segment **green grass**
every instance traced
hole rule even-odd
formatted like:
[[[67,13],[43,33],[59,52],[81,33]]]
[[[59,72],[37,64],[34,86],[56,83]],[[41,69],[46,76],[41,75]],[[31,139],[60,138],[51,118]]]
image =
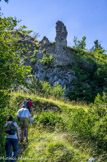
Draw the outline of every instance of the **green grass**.
[[[63,99],[57,100],[53,97],[47,98],[33,95],[25,94],[22,92],[17,93],[15,92],[11,94],[10,105],[9,104],[10,109],[15,116],[17,115],[17,111],[21,104],[23,100],[29,97],[32,99],[34,106],[34,120],[33,124],[29,126],[29,141],[26,148],[22,153],[22,157],[27,159],[25,160],[29,162],[30,158],[33,158],[34,161],[43,162],[41,161],[52,162],[86,162],[90,157],[94,157],[99,162],[101,161],[106,162],[106,157],[105,144],[106,140],[105,131],[106,119],[104,115],[105,113],[105,109],[98,109],[99,113],[101,110],[102,114],[101,118],[98,114],[94,104],[90,106],[82,102],[66,101]],[[20,160],[20,162],[26,161],[24,160]],[[102,126],[100,130],[100,125]],[[97,135],[96,133],[97,130]]]
[[[56,161],[54,162],[63,161],[74,161],[81,162],[79,161],[85,162],[89,157],[88,153],[86,156],[83,152],[73,146],[71,141],[71,144],[68,140],[66,136],[68,135],[66,133],[48,132],[39,128],[39,131],[38,129],[30,128],[29,131],[29,142],[28,146],[25,151],[22,155],[22,157],[27,157],[32,158],[32,157],[36,160],[40,162],[44,161]],[[72,138],[71,140],[72,142]],[[23,161],[22,159],[21,161]],[[27,161],[29,162],[29,160]]]

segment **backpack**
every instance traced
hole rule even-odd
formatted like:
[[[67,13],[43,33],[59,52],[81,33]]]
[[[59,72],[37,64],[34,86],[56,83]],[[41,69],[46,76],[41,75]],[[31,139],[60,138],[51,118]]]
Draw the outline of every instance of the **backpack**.
[[[5,133],[7,133],[9,135],[15,135],[16,129],[16,128],[13,122],[9,123],[8,122],[6,126],[5,127]]]
[[[24,105],[28,110],[29,108],[29,101],[24,101]]]

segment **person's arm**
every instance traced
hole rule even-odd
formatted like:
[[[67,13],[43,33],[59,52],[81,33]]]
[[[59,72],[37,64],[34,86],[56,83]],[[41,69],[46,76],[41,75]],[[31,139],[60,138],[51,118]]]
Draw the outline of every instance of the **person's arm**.
[[[31,115],[29,111],[28,112],[28,117],[29,115],[28,119],[30,120],[31,119]]]
[[[29,116],[28,119],[29,121],[31,118],[31,116]]]
[[[19,128],[16,122],[14,122],[15,128],[16,126],[16,131],[18,138],[18,143],[20,139],[20,135]]]
[[[20,122],[20,117],[19,116],[16,117],[18,122],[19,120]]]

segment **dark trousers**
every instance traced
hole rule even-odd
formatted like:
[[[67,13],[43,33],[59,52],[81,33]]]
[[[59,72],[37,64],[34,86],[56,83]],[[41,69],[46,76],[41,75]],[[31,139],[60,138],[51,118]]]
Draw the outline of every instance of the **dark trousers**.
[[[15,162],[15,160],[14,160],[16,157],[17,152],[18,148],[18,140],[16,139],[7,138],[6,141],[5,147],[6,153],[6,158],[10,158],[11,156],[11,145],[13,149],[13,157],[12,155],[13,160],[6,160],[6,162],[11,162],[9,161]]]

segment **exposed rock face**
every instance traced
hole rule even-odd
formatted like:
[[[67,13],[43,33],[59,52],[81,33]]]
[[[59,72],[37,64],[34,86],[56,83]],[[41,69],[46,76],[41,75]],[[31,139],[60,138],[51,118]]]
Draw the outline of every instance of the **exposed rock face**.
[[[44,66],[40,63],[40,59],[38,59],[38,60],[33,67],[33,71],[34,75],[38,77],[41,81],[42,80],[49,82],[53,87],[55,83],[56,85],[56,83],[62,85],[63,88],[66,87],[67,91],[71,89],[73,87],[73,83],[75,80],[76,79],[74,71],[70,68],[64,66],[52,67]],[[42,52],[43,51],[39,51],[40,56]]]

